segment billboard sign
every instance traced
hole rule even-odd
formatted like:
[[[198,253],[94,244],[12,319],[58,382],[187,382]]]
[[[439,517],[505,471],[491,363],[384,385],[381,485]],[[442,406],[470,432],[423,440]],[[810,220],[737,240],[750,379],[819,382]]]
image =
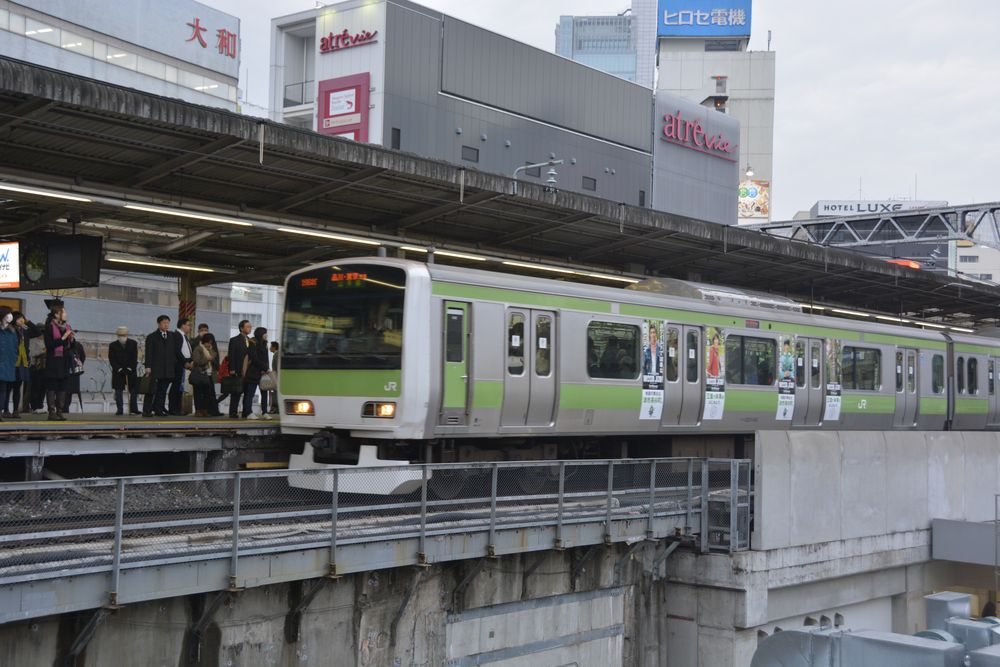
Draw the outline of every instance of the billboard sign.
[[[657,34],[661,37],[750,37],[752,0],[658,0]]]
[[[762,219],[766,220],[770,218],[770,187],[768,181],[752,180],[745,180],[739,185],[738,208],[738,217],[741,221],[745,219]]]
[[[901,211],[949,206],[947,201],[912,200],[820,200],[809,210],[812,218],[836,216],[871,215],[889,215]]]
[[[362,142],[368,142],[370,74],[366,72],[353,75],[320,81],[318,85],[317,108],[317,131],[321,133]]]
[[[19,242],[0,242],[0,289],[18,289],[20,285]]]

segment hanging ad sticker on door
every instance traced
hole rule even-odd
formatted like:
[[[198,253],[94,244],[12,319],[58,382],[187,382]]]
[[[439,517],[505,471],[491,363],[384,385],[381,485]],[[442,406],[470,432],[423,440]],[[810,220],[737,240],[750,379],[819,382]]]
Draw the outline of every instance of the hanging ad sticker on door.
[[[839,421],[842,401],[842,367],[841,344],[837,339],[826,339],[826,371],[827,377],[824,421]]]
[[[703,420],[721,420],[724,414],[725,402],[725,333],[721,328],[713,327],[706,327],[706,374],[705,399]]]
[[[663,322],[659,320],[645,320],[642,325],[642,382],[643,390],[639,418],[643,420],[660,420],[664,401],[664,370],[663,347]]]
[[[795,399],[796,373],[803,370],[796,367],[796,359],[793,349],[792,339],[784,339],[782,343],[782,347],[779,361],[778,400],[775,419],[779,421],[788,421],[792,419],[794,413]]]

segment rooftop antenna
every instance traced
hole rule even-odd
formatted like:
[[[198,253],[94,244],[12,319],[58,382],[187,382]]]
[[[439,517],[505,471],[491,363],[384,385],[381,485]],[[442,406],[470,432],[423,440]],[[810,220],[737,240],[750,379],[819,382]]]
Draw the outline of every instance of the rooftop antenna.
[[[770,29],[767,32],[767,51],[771,51],[772,32]]]

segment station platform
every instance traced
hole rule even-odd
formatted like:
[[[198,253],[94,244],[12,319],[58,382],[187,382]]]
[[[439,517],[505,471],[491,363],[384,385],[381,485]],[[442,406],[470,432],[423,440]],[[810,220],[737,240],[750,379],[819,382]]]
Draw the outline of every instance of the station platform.
[[[201,452],[224,449],[232,442],[263,441],[276,439],[279,433],[278,419],[247,420],[243,419],[178,417],[151,418],[90,413],[68,413],[64,422],[47,421],[47,414],[23,414],[21,419],[0,421],[0,458],[71,456],[102,454],[126,454],[168,452]]]

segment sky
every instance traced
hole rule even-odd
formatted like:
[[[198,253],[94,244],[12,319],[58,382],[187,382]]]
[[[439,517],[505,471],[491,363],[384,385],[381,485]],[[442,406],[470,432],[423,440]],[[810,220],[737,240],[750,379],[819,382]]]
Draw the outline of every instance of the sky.
[[[776,52],[776,91],[772,198],[773,220],[786,220],[821,199],[857,199],[919,198],[965,204],[1000,200],[1000,38],[1000,1],[991,0],[845,0],[835,3],[814,0],[754,0],[750,49],[766,50],[768,29],[772,32],[771,48]],[[549,51],[554,51],[554,30],[560,14],[616,14],[630,5],[629,0],[423,0],[421,4]],[[316,0],[203,0],[207,4],[240,17],[242,36],[241,85],[248,103],[267,106],[271,18],[315,7]]]

